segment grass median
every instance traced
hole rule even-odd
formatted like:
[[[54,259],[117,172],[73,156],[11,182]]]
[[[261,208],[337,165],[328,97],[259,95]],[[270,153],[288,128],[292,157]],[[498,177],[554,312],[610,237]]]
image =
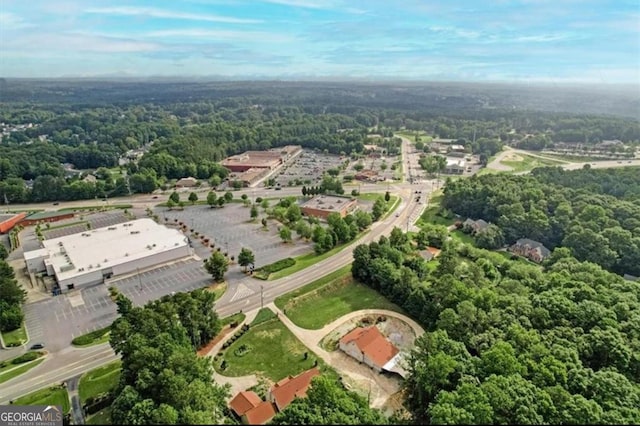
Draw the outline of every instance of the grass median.
[[[0,383],[2,383],[12,379],[24,373],[37,366],[45,360],[41,358],[46,354],[43,352],[37,351],[31,351],[14,358],[1,362],[0,363]]]
[[[72,341],[72,345],[79,347],[86,347],[109,342],[110,326],[108,326],[103,328],[95,330],[86,334],[76,337]]]

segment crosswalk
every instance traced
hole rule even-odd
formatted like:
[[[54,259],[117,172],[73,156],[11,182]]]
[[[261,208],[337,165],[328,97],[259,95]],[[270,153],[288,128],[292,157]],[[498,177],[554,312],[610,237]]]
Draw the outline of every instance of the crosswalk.
[[[232,297],[230,301],[232,302],[246,297],[250,296],[255,293],[255,292],[244,284],[240,283],[235,293]]]

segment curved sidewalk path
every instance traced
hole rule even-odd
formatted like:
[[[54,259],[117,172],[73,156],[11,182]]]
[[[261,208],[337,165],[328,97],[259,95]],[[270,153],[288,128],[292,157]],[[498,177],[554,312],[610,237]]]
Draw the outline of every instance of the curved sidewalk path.
[[[400,319],[411,327],[417,338],[425,333],[421,326],[406,316],[393,311],[378,309],[368,309],[352,312],[337,319],[320,329],[312,330],[301,328],[295,324],[272,302],[265,306],[275,311],[279,318],[299,340],[326,363],[337,370],[342,376],[347,376],[352,380],[362,389],[368,390],[371,406],[378,408],[383,406],[390,396],[401,390],[402,382],[398,377],[379,374],[365,364],[360,364],[354,359],[339,350],[329,352],[320,347],[319,344],[322,338],[338,327],[351,320],[367,315],[383,315]]]
[[[216,383],[221,385],[230,384],[231,386],[229,399],[235,397],[238,392],[243,391],[259,383],[257,376],[253,374],[245,376],[238,376],[236,377],[220,375],[214,368],[213,378]],[[250,324],[255,318],[259,310],[260,309],[255,309],[255,310],[245,313],[245,318],[233,331],[229,333],[220,341],[214,345],[211,349],[205,356],[214,357],[221,349],[223,344],[238,330],[245,324]]]

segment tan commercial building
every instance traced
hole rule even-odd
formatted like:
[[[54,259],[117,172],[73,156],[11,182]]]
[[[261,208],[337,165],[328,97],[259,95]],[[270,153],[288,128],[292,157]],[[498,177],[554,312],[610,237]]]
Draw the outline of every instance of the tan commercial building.
[[[242,154],[231,156],[221,162],[221,165],[233,172],[244,172],[252,168],[265,169],[272,170],[287,161],[294,156],[301,152],[301,147],[294,145],[283,146],[266,151],[247,151]]]
[[[301,207],[301,211],[303,215],[308,216],[315,217],[326,220],[329,214],[334,213],[339,213],[341,217],[345,217],[349,213],[357,208],[357,201],[348,197],[344,197],[328,195],[319,195],[304,203]]]

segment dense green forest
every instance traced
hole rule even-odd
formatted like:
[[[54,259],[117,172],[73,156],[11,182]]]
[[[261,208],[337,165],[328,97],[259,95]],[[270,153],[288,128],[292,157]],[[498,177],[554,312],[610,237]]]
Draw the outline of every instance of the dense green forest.
[[[566,97],[554,105],[554,91],[541,91],[536,95],[527,88],[484,85],[375,85],[336,83],[223,82],[211,83],[51,81],[7,80],[1,93],[4,103],[0,115],[5,130],[0,147],[0,201],[9,203],[110,197],[152,191],[166,184],[168,180],[191,176],[203,179],[223,180],[227,172],[216,163],[229,155],[252,149],[259,150],[292,144],[337,154],[361,154],[369,132],[374,131],[389,139],[397,130],[418,131],[443,138],[455,139],[473,152],[490,157],[506,143],[536,149],[552,146],[554,141],[595,143],[614,138],[632,144],[640,142],[640,126],[636,118],[625,118],[624,111],[638,110],[639,102],[623,93],[590,95],[571,89],[575,99],[613,97],[620,102],[610,104],[609,115],[593,115],[596,111],[586,111],[573,104],[582,115],[567,114]],[[86,182],[65,170],[63,164],[70,164],[79,170],[96,170],[97,182]],[[145,153],[139,163],[131,162],[119,170],[114,166],[133,149]],[[514,98],[513,93],[525,94],[529,97]],[[617,110],[619,104],[627,105],[627,110]],[[34,181],[30,188],[23,181]]]
[[[22,310],[22,305],[26,299],[26,291],[16,282],[14,270],[5,260],[7,256],[7,251],[4,245],[0,242],[0,331],[5,332],[14,330],[20,327],[24,318]]]
[[[511,244],[520,238],[529,238],[543,243],[547,248],[566,247],[577,259],[595,263],[608,270],[621,274],[640,276],[640,174],[635,167],[602,170],[587,170],[565,171],[558,168],[538,168],[530,176],[516,176],[505,174],[486,175],[448,182],[445,188],[442,207],[462,216],[476,219],[481,218],[496,225],[502,233],[506,244]]]
[[[111,419],[113,424],[221,424],[228,414],[225,399],[228,395],[228,388],[216,384],[212,378],[213,370],[210,357],[197,357],[196,350],[211,340],[221,329],[217,315],[213,310],[215,296],[210,291],[196,290],[190,293],[180,293],[149,303],[144,307],[134,307],[130,300],[120,294],[115,298],[120,316],[111,326],[110,343],[114,350],[122,358],[122,370],[120,381],[113,397]]]
[[[395,228],[389,238],[356,247],[352,271],[355,278],[377,290],[402,307],[428,331],[418,339],[409,359],[409,376],[405,382],[409,408],[416,424],[639,424],[640,415],[640,283],[627,281],[591,263],[578,261],[565,249],[556,250],[543,267],[449,240],[444,245],[435,269],[428,268],[407,235]]]

